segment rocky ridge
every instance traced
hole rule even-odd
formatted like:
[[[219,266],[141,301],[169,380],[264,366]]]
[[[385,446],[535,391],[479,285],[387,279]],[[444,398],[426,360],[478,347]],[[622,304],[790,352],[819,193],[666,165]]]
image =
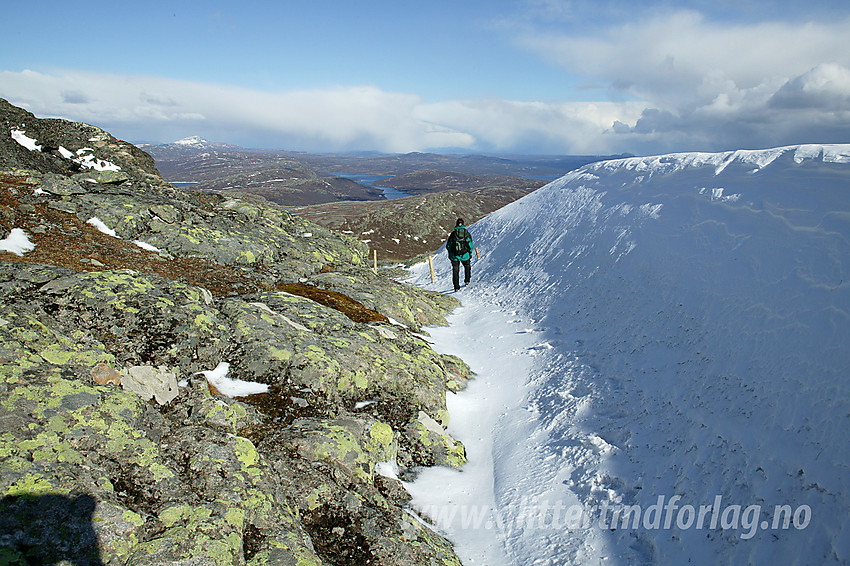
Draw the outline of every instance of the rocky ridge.
[[[459,564],[450,544],[407,508],[408,497],[398,477],[410,477],[420,465],[460,466],[465,460],[463,445],[446,435],[445,391],[461,389],[470,373],[462,360],[432,351],[421,327],[440,323],[457,301],[373,274],[367,267],[367,247],[357,240],[317,226],[255,196],[206,194],[176,189],[161,179],[149,155],[93,126],[57,120],[40,120],[0,99],[0,241],[21,230],[33,247],[0,254],[0,562],[146,565],[377,564],[408,565]],[[230,384],[253,383],[242,397],[227,396],[207,380],[223,367]]]

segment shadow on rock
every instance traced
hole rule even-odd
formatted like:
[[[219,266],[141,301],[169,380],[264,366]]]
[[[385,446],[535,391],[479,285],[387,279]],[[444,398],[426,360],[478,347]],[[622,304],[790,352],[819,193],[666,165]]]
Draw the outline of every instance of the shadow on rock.
[[[84,494],[76,497],[57,495],[34,496],[30,495],[8,496],[0,499],[0,564],[14,566],[52,565],[66,560],[75,566],[103,566],[99,553],[98,540],[92,522],[92,516],[96,507],[96,499]]]

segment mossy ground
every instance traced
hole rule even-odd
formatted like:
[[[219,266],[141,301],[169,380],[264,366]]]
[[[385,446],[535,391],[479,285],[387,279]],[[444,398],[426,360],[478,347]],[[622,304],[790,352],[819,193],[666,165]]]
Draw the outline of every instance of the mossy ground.
[[[387,317],[376,310],[367,308],[361,303],[339,292],[320,288],[303,283],[282,283],[276,286],[278,290],[305,297],[341,312],[355,322],[367,323],[374,322],[388,322]]]

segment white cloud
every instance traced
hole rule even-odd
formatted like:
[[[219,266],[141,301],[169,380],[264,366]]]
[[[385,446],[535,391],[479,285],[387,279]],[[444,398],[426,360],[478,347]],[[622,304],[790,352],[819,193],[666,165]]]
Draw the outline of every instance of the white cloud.
[[[631,147],[661,150],[697,149],[724,149],[790,143],[847,141],[850,137],[850,59],[846,38],[850,36],[850,17],[829,22],[732,24],[711,22],[695,11],[680,11],[609,26],[593,34],[559,33],[525,24],[515,32],[521,45],[567,70],[644,102],[646,111],[636,123],[620,118],[613,130],[631,141]]]
[[[557,153],[595,153],[609,150],[600,137],[618,120],[635,123],[643,107],[634,103],[550,103],[509,101],[494,99],[425,103],[416,95],[383,91],[373,86],[343,87],[327,90],[272,92],[151,77],[117,76],[75,72],[52,75],[26,71],[0,73],[0,95],[40,116],[56,116],[93,123],[129,140],[167,142],[191,135],[254,146],[331,151],[370,149],[399,152],[451,147],[495,151],[535,151]],[[75,92],[74,101],[68,101],[67,92]]]
[[[417,108],[417,115],[436,121],[441,121],[468,133],[475,138],[477,148],[484,151],[509,152],[518,150],[543,153],[605,153],[624,150],[610,145],[604,138],[616,120],[637,121],[644,106],[638,103],[584,102],[559,103],[523,102],[490,99],[486,100],[452,101],[423,105]]]
[[[286,148],[323,150],[372,149],[403,152],[432,147],[469,147],[474,141],[471,136],[438,122],[424,122],[414,116],[416,107],[421,104],[420,97],[410,94],[386,92],[371,86],[342,87],[324,90],[277,92],[265,92],[224,85],[199,83],[154,77],[119,76],[77,72],[50,75],[28,71],[0,73],[0,95],[40,116],[57,116],[93,123],[121,136],[138,140],[171,141],[194,133],[210,139]],[[75,92],[72,102],[61,93]]]
[[[771,100],[772,106],[779,108],[798,108],[821,109],[828,111],[850,111],[850,70],[835,63],[825,63],[816,67],[810,71],[785,83],[773,96]]]
[[[850,141],[850,51],[835,48],[850,37],[850,20],[824,24],[764,24],[722,27],[689,11],[608,28],[596,36],[525,35],[523,44],[578,74],[624,93],[623,101],[543,102],[490,99],[452,100],[426,103],[416,94],[385,91],[373,86],[349,86],[326,89],[273,92],[155,77],[125,76],[66,71],[53,74],[0,71],[0,96],[40,116],[56,116],[95,124],[130,141],[168,142],[191,135],[248,146],[315,151],[371,150],[405,152],[449,147],[477,151],[559,153],[649,153],[767,147],[797,143],[833,143]]]
[[[678,12],[645,20],[640,20],[608,28],[596,35],[586,36],[532,33],[521,37],[522,44],[572,71],[604,79],[616,87],[656,99],[677,101],[694,97],[703,98],[723,88],[749,89],[804,73],[820,63],[831,61],[850,66],[850,50],[846,49],[846,38],[850,36],[850,19],[828,23],[809,23],[796,25],[785,23],[764,23],[748,25],[725,25],[709,22],[696,12]]]

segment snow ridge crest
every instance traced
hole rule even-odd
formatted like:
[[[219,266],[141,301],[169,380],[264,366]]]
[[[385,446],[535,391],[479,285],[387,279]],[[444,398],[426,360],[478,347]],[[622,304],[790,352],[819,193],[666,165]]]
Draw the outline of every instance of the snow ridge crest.
[[[738,150],[714,153],[700,152],[689,152],[641,157],[635,157],[605,161],[590,164],[578,170],[585,173],[623,170],[641,173],[648,177],[665,174],[690,168],[714,167],[717,176],[730,165],[736,163],[755,166],[753,173],[765,168],[782,156],[790,154],[795,163],[799,164],[806,160],[819,160],[823,162],[844,163],[850,162],[850,144],[803,144],[775,148],[755,150]]]

